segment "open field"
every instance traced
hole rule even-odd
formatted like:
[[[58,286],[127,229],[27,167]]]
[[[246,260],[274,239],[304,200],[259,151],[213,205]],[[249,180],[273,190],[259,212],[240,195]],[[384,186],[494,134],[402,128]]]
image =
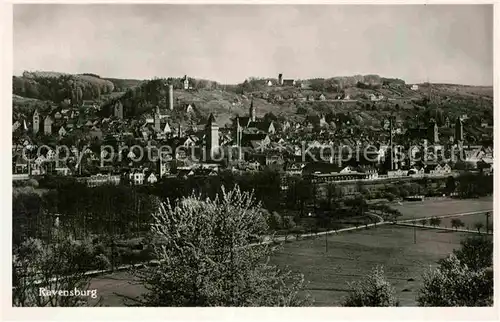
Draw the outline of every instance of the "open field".
[[[423,218],[435,216],[440,216],[479,211],[489,211],[493,209],[493,197],[485,197],[484,198],[472,199],[442,199],[418,201],[406,201],[399,204],[391,204],[391,207],[400,210],[403,215],[399,220],[418,218]]]
[[[362,229],[357,231],[328,236],[329,244],[329,251],[325,254],[325,238],[310,239],[286,244],[280,252],[272,259],[272,263],[303,273],[310,282],[308,289],[315,301],[315,306],[337,306],[346,294],[347,282],[358,280],[363,277],[376,265],[384,265],[387,276],[396,289],[403,306],[416,306],[415,298],[417,290],[421,282],[421,275],[425,269],[450,253],[455,248],[459,247],[459,242],[467,233],[446,232],[430,229],[416,229],[417,243],[414,244],[412,228],[387,225],[366,230]],[[125,271],[93,278],[90,288],[98,290],[99,295],[103,297],[102,306],[120,306],[124,305],[123,299],[114,293],[126,296],[135,297],[143,292],[144,288],[134,281],[130,273]]]
[[[387,225],[368,230],[361,230],[350,233],[329,236],[329,252],[325,253],[325,238],[296,242],[287,244],[284,248],[273,260],[276,264],[288,266],[291,270],[301,271],[310,282],[309,291],[315,301],[315,306],[338,306],[345,295],[348,288],[347,283],[361,279],[375,266],[384,265],[386,274],[396,290],[402,306],[416,306],[416,292],[422,280],[422,274],[427,267],[436,263],[436,261],[446,256],[459,246],[459,242],[467,234],[424,229],[416,229],[417,244],[414,244],[412,228]]]

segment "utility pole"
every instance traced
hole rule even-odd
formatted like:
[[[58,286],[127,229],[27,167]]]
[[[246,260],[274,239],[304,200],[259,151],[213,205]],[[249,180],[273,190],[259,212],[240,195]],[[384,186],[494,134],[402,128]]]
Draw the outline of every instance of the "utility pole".
[[[488,234],[489,230],[488,231],[489,227],[489,218],[491,214],[489,213],[491,212],[487,212],[485,213],[486,219],[486,234]]]
[[[328,221],[327,226],[326,224],[325,240],[325,251],[327,254],[328,250],[328,234],[329,226],[328,222],[329,223],[329,219],[327,219]]]
[[[393,153],[394,155],[393,146],[393,118],[391,114],[389,121],[390,121],[390,151],[391,155],[390,156],[390,162],[391,164],[390,169],[393,170],[394,170],[394,166]]]
[[[413,224],[414,230],[414,244],[416,244],[416,221],[414,220],[413,222],[414,226]]]
[[[327,254],[328,250],[328,231],[326,231],[325,236],[325,251]]]

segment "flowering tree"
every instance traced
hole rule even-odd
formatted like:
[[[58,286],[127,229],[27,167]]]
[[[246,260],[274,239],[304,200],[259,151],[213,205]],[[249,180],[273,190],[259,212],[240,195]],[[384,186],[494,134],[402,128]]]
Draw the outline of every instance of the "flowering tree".
[[[386,278],[382,267],[375,267],[372,271],[364,280],[349,284],[351,289],[349,295],[344,299],[343,306],[352,307],[386,307],[399,306],[399,302],[395,296],[395,291]]]
[[[417,299],[420,306],[438,306],[442,307],[459,306],[491,306],[493,303],[493,276],[491,268],[484,268],[476,270],[470,268],[464,264],[453,254],[441,261],[439,267],[429,269],[424,275],[424,281],[423,286],[419,291]]]
[[[216,198],[203,200],[200,196],[183,197],[175,206],[169,203],[162,204],[154,218],[152,232],[156,238],[155,251],[160,263],[158,267],[150,267],[139,273],[139,277],[144,283],[148,291],[143,297],[141,304],[147,306],[296,306],[308,304],[308,298],[301,293],[304,286],[303,276],[279,269],[269,264],[267,260],[273,251],[270,246],[259,242],[267,232],[267,224],[259,203],[255,202],[252,194],[241,191],[236,187],[227,193],[224,189]]]

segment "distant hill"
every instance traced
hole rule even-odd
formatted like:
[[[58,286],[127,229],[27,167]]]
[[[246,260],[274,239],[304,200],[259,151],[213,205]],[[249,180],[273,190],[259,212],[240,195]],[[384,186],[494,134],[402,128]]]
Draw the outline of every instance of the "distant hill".
[[[308,81],[318,85],[305,88],[294,86],[268,86],[266,79],[250,79],[241,84],[227,86],[217,85],[215,89],[199,88],[184,90],[176,85],[174,95],[176,115],[182,115],[185,105],[194,103],[201,119],[213,111],[219,124],[226,124],[237,115],[247,115],[251,97],[254,97],[257,115],[262,116],[269,112],[287,119],[303,119],[308,115],[315,115],[331,113],[351,113],[362,124],[380,124],[381,120],[392,113],[402,120],[416,120],[418,115],[420,121],[426,122],[431,118],[437,119],[439,125],[444,125],[446,118],[453,123],[456,117],[467,114],[478,127],[482,119],[492,121],[492,97],[493,91],[492,87],[480,87],[446,84],[419,84],[418,90],[414,90],[402,80],[371,76],[367,78],[354,76],[348,84],[344,83],[341,88],[332,88],[324,85],[332,80],[317,79]],[[155,107],[166,108],[168,100],[167,79],[156,79],[150,81],[146,81],[118,98],[124,106],[126,114],[132,117],[152,112]],[[348,96],[351,100],[335,100],[339,95]],[[371,93],[377,97],[382,96],[382,100],[372,101],[370,97]],[[325,101],[319,100],[322,93],[325,97]],[[323,92],[318,82],[323,82]],[[303,101],[311,97],[315,101]]]
[[[126,117],[136,118],[146,113],[150,113],[157,107],[166,108],[168,104],[168,83],[174,86],[174,111],[170,112],[173,119],[189,122],[199,122],[205,120],[209,113],[214,113],[220,125],[228,124],[236,115],[246,116],[253,96],[257,115],[261,117],[268,113],[291,120],[303,120],[309,115],[330,114],[340,114],[350,118],[355,123],[367,125],[380,125],[382,120],[392,114],[409,125],[427,121],[431,118],[437,119],[440,126],[445,125],[446,121],[453,123],[456,117],[468,114],[470,127],[479,127],[482,120],[493,124],[493,87],[471,86],[451,84],[418,84],[418,89],[414,90],[401,79],[383,77],[376,75],[359,75],[322,79],[298,80],[298,86],[276,86],[277,79],[251,78],[240,84],[224,85],[212,81],[189,78],[191,90],[183,90],[182,78],[175,78],[143,80],[104,78],[93,74],[77,75],[49,72],[24,73],[22,77],[14,77],[14,94],[24,97],[39,99],[41,101],[22,101],[17,97],[13,108],[43,104],[47,100],[56,102],[69,97],[76,98],[71,85],[76,84],[82,91],[83,99],[100,99],[104,103],[103,113],[110,113],[110,108],[118,99],[122,102]],[[193,115],[186,115],[185,108],[187,104],[194,104],[196,108]],[[372,94],[383,99],[375,101],[370,100]],[[350,100],[335,100],[339,95]],[[274,86],[268,86],[268,80],[272,81]],[[320,100],[321,95],[325,96],[325,101]],[[38,89],[38,93],[33,93],[33,88]]]

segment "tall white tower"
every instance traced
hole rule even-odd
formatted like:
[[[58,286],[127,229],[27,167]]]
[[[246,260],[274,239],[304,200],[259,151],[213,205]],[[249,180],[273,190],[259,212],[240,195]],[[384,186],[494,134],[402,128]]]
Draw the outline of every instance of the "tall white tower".
[[[215,120],[215,117],[211,114],[210,114],[206,127],[206,135],[207,141],[206,139],[207,144],[206,149],[207,147],[207,155],[208,155],[210,159],[214,159],[214,157],[219,148],[219,128]]]
[[[35,110],[35,111],[33,115],[33,133],[35,134],[39,132],[40,124],[40,116],[38,110]]]

